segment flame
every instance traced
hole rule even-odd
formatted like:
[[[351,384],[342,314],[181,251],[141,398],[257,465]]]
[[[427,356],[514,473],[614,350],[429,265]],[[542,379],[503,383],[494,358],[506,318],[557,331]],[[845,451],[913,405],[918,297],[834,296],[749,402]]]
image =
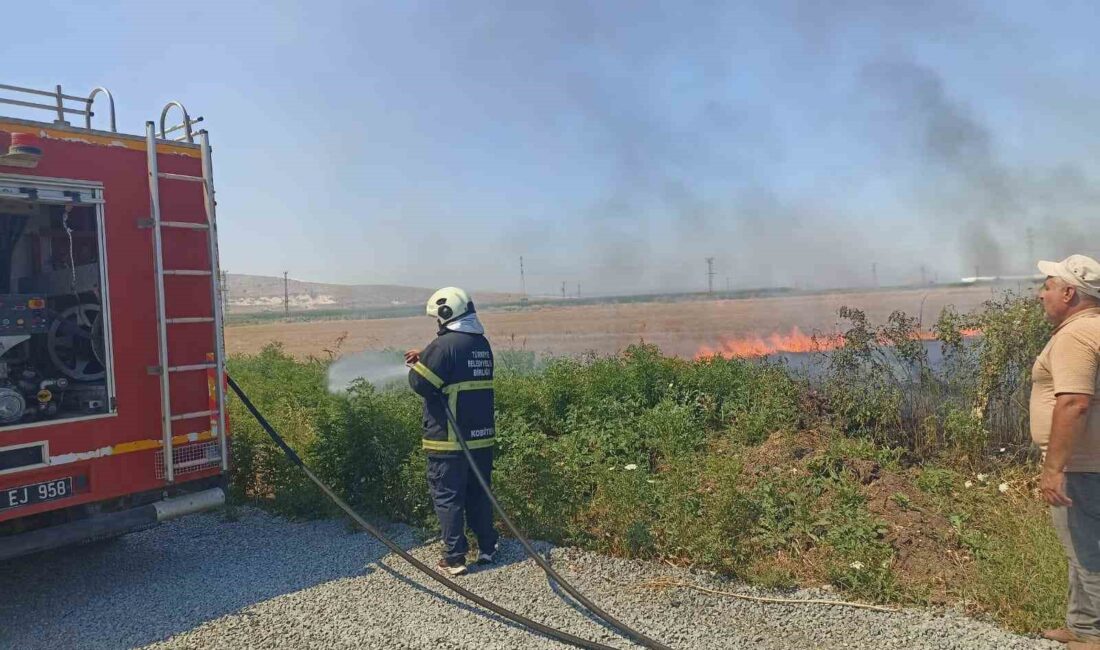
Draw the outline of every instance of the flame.
[[[802,353],[834,349],[842,343],[842,336],[808,336],[795,326],[789,334],[773,333],[765,337],[757,335],[745,337],[723,339],[718,347],[702,346],[696,355],[696,359],[715,356],[730,358],[738,357],[747,358],[761,357],[779,353]]]
[[[824,334],[806,335],[797,327],[793,327],[789,334],[775,333],[765,336],[754,335],[743,337],[723,339],[717,346],[702,345],[694,358],[699,359],[717,356],[727,358],[756,358],[783,353],[799,353],[824,352],[843,347],[845,340],[842,334]],[[914,335],[919,340],[929,341],[938,339],[934,332],[920,331]],[[980,330],[964,330],[962,334],[966,339],[980,334]]]

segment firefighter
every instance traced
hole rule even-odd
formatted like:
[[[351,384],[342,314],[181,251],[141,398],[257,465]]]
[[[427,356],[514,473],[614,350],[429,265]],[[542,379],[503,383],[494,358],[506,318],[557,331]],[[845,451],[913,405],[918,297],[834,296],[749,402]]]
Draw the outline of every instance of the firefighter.
[[[494,527],[492,505],[470,468],[445,411],[449,406],[482,474],[491,483],[495,429],[493,378],[493,354],[470,297],[461,288],[447,287],[435,292],[427,303],[427,315],[436,319],[439,327],[437,337],[422,350],[409,350],[405,355],[411,388],[424,398],[423,447],[427,455],[427,478],[434,507],[440,523],[445,552],[437,567],[451,576],[465,575],[468,546],[465,531],[467,526],[476,534],[479,551],[477,564],[492,564],[498,537]]]

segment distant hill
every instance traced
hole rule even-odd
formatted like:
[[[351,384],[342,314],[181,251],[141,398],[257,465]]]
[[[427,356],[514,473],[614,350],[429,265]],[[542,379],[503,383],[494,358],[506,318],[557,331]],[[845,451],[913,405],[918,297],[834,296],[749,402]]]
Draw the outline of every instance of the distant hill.
[[[434,290],[429,288],[391,285],[350,285],[318,283],[287,279],[287,289],[291,311],[331,310],[385,308],[423,305]],[[284,290],[284,281],[282,277],[261,276],[229,273],[227,279],[230,313],[245,313],[283,310]],[[481,304],[505,303],[519,301],[520,294],[486,292],[473,292],[475,301]]]

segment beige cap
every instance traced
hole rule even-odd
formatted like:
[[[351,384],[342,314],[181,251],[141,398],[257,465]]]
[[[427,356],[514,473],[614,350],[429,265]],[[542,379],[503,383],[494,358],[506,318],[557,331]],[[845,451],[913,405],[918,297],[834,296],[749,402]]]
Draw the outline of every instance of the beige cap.
[[[1084,255],[1072,255],[1059,262],[1045,261],[1038,262],[1038,268],[1044,274],[1050,277],[1057,277],[1087,295],[1100,299],[1100,262]]]

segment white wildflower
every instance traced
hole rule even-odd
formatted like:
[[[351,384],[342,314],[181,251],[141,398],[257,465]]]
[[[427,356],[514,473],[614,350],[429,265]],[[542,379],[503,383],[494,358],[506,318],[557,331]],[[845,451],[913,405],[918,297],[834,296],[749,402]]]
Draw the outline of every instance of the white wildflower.
[[[987,481],[988,475],[980,473],[976,475],[976,477],[979,481],[983,483]]]
[[[969,488],[970,488],[973,486],[973,482],[968,480],[964,483],[964,487]]]
[[[1002,482],[998,487],[999,492],[1003,493],[1007,493],[1009,490],[1009,486],[1007,482]]]
[[[624,469],[630,471],[636,470],[638,466],[635,464],[631,463],[624,466]]]
[[[853,562],[849,565],[851,569],[857,570],[861,570],[864,568],[864,564],[862,562],[856,561],[854,562]]]
[[[655,484],[656,482],[656,480],[652,479],[647,479],[647,481],[646,482],[650,484]]]

